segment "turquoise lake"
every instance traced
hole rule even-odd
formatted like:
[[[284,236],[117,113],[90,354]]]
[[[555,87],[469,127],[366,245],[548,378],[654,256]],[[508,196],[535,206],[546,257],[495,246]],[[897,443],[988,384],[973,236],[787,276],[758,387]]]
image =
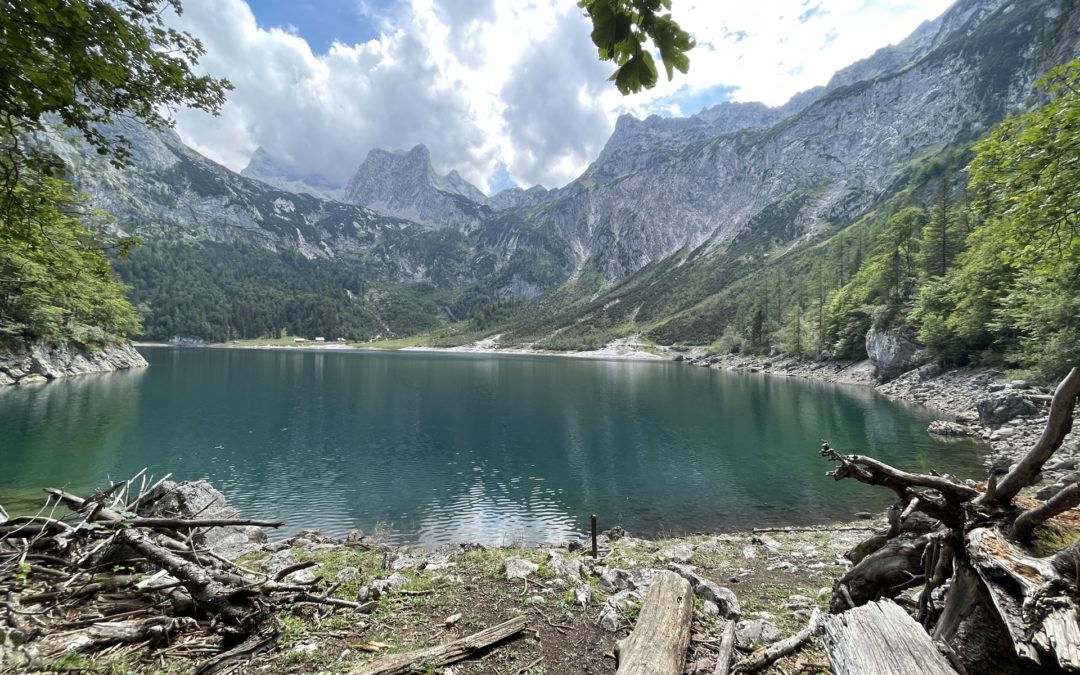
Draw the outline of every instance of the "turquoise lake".
[[[924,431],[935,415],[924,408],[893,403],[868,388],[839,386],[782,377],[728,373],[669,362],[609,361],[537,356],[402,352],[323,351],[140,347],[152,366],[137,371],[78,377],[37,386],[0,389],[0,503],[12,512],[34,511],[43,503],[42,486],[63,486],[80,493],[146,468],[157,477],[171,472],[175,480],[208,478],[248,517],[285,519],[284,533],[315,526],[338,536],[353,528],[385,531],[393,542],[430,545],[467,541],[489,544],[562,541],[588,530],[590,514],[598,514],[601,529],[619,524],[634,534],[651,536],[850,519],[855,511],[875,510],[888,503],[888,492],[824,476],[832,466],[816,454],[822,438],[841,451],[867,453],[910,470],[934,469],[981,478],[981,447],[972,442],[943,442]]]

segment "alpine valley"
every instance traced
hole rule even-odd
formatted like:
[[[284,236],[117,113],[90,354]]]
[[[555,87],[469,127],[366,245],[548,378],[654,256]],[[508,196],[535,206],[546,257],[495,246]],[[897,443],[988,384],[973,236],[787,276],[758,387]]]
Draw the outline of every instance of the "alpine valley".
[[[116,215],[112,233],[137,236],[143,243],[114,265],[143,314],[144,338],[217,341],[287,334],[370,341],[413,336],[431,346],[462,344],[497,335],[499,344],[551,349],[589,349],[629,335],[660,344],[695,344],[859,356],[867,330],[889,323],[869,309],[838,314],[837,306],[882,245],[890,219],[907,207],[948,210],[962,203],[972,146],[1002,120],[1046,103],[1036,80],[1049,70],[1079,56],[1080,12],[1061,0],[959,0],[941,18],[924,24],[907,39],[837,73],[827,86],[804,92],[777,109],[754,103],[722,103],[686,118],[621,116],[603,151],[580,177],[560,189],[516,188],[487,196],[456,174],[438,175],[423,145],[404,151],[372,150],[346,186],[299,173],[260,149],[240,175],[197,154],[173,134],[124,124],[108,130],[132,141],[132,164],[119,170],[73,141],[53,138],[77,185],[101,208]]]

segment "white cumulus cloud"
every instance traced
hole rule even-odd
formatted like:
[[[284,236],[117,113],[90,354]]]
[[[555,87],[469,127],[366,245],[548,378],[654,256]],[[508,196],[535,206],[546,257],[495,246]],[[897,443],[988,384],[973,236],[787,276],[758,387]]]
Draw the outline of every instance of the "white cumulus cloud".
[[[674,0],[675,16],[696,38],[690,73],[642,94],[622,98],[607,79],[613,66],[598,62],[588,35],[591,27],[573,0],[525,0],[517,3],[488,0],[409,0],[375,11],[358,2],[357,20],[376,26],[378,38],[354,44],[336,43],[323,53],[315,53],[295,28],[260,26],[246,0],[186,0],[177,25],[201,38],[207,51],[200,65],[206,72],[228,78],[236,87],[218,118],[196,111],[177,112],[177,131],[197,150],[235,170],[242,169],[257,146],[301,172],[322,174],[343,184],[372,148],[407,149],[420,142],[428,146],[438,171],[456,170],[484,190],[504,168],[517,184],[559,186],[575,178],[600,151],[620,113],[692,114],[725,98],[779,105],[798,92],[827,82],[833,72],[887,44],[899,42],[921,22],[945,11],[949,0],[772,0],[756,3]]]

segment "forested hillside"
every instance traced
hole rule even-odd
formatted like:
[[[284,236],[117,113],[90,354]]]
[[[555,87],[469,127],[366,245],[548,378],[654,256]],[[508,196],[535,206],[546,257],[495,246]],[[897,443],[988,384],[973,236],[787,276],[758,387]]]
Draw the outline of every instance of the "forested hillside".
[[[651,265],[624,282],[608,288],[596,274],[584,274],[505,326],[506,339],[559,349],[595,348],[613,337],[638,332],[660,344],[710,345],[719,351],[782,352],[852,359],[866,358],[865,337],[871,327],[918,341],[923,357],[954,363],[997,363],[1031,370],[1034,375],[1052,378],[1080,356],[1080,198],[1077,191],[1080,144],[1080,65],[1074,61],[1047,74],[1033,94],[1049,103],[1006,121],[973,145],[955,147],[912,162],[900,188],[856,221],[799,242],[790,213],[807,196],[796,193],[755,219],[748,228],[716,250],[705,245]]]

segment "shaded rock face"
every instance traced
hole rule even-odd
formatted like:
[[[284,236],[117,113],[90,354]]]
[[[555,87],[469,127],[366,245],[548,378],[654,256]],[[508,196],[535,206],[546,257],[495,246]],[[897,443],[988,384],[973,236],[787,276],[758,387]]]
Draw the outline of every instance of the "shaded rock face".
[[[1007,391],[994,394],[987,398],[980,401],[977,405],[980,421],[984,426],[993,427],[999,426],[1018,417],[1032,415],[1038,413],[1038,407],[1030,400],[1022,395]]]
[[[178,483],[165,481],[148,493],[140,503],[138,510],[139,516],[150,517],[196,519],[230,519],[239,517],[238,512],[217,489],[204,479],[199,481]],[[258,544],[266,541],[266,535],[259,527],[210,527],[195,534],[194,540],[197,545],[201,545],[230,560],[234,559],[256,548]]]
[[[893,330],[885,332],[871,327],[866,336],[865,343],[867,353],[876,370],[876,376],[879,381],[884,382],[892,379],[915,367],[918,363],[916,355],[920,346],[903,332]]]
[[[144,367],[148,365],[142,355],[130,344],[112,344],[93,350],[71,344],[53,345],[41,341],[20,348],[0,351],[0,385],[41,383],[55,378]]]
[[[491,213],[486,196],[454,171],[444,176],[437,174],[432,167],[428,149],[421,144],[406,152],[391,152],[379,149],[372,149],[343,192],[343,200],[348,203],[365,206],[379,212],[434,227],[454,227],[464,231],[472,230]]]

